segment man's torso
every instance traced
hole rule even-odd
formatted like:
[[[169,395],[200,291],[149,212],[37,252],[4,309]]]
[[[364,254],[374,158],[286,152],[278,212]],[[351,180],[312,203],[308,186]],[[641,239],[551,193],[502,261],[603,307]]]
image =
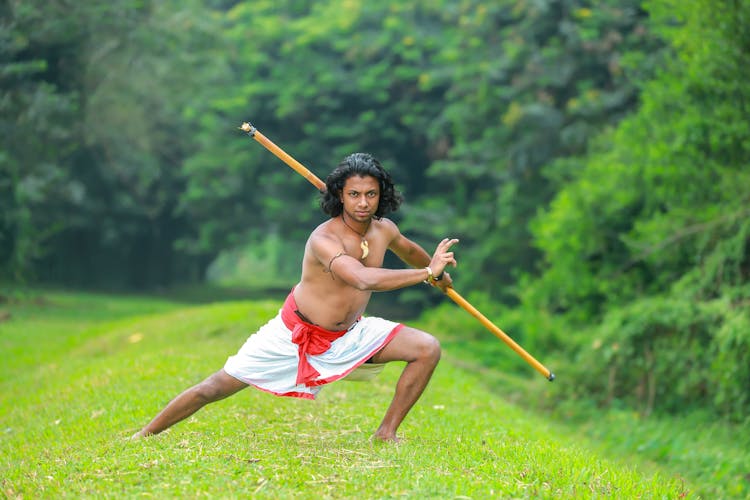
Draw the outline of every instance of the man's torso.
[[[360,259],[363,253],[360,247],[362,237],[352,231],[346,231],[335,217],[315,228],[306,245],[303,260],[301,281],[295,289],[294,294],[300,312],[311,322],[333,331],[346,329],[364,313],[372,292],[359,290],[346,283],[330,269],[332,262],[344,255],[355,258],[368,267],[382,267],[385,254],[391,241],[394,237],[393,224],[386,220],[373,220],[366,234],[368,245],[368,256],[364,259]],[[315,254],[312,247],[316,238],[327,238],[336,242],[341,247],[329,262],[322,262]]]

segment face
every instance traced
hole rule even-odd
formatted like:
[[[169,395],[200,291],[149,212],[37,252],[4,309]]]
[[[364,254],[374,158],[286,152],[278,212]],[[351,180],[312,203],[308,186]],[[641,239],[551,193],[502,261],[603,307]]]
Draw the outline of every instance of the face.
[[[374,215],[378,208],[380,196],[380,189],[378,180],[371,176],[352,176],[346,180],[340,196],[344,211],[348,217],[360,222],[366,222]]]

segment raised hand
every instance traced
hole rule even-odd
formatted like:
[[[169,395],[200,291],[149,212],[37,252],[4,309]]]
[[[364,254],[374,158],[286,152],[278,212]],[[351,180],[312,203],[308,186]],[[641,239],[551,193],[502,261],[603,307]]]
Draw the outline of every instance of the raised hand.
[[[435,277],[441,277],[447,265],[452,265],[454,268],[457,264],[454,254],[449,248],[460,241],[457,239],[444,238],[437,246],[429,265]]]

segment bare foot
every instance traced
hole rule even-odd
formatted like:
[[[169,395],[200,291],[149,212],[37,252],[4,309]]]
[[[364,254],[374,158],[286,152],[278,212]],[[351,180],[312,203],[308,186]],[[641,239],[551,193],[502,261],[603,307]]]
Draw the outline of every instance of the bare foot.
[[[371,440],[376,442],[380,442],[395,443],[397,444],[403,441],[394,434],[384,434],[376,433],[372,436]]]
[[[142,439],[151,435],[151,434],[144,433],[142,430],[140,430],[134,434],[130,437],[130,440],[133,441]]]

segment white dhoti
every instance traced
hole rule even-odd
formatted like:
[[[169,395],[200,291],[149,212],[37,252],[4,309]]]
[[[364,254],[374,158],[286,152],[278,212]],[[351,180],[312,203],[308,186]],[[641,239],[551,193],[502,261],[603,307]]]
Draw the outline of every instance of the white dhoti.
[[[377,317],[365,317],[360,319],[345,332],[329,332],[303,321],[292,311],[297,310],[291,293],[279,314],[248,338],[237,354],[229,357],[224,367],[225,372],[241,381],[275,395],[311,399],[320,391],[321,386],[346,377],[385,346],[404,325]],[[324,352],[315,355],[305,351],[307,343],[300,342],[299,331],[309,332],[311,343],[319,339],[316,334],[329,334],[335,338]],[[306,379],[300,382],[304,370]],[[302,361],[300,355],[306,357]]]

